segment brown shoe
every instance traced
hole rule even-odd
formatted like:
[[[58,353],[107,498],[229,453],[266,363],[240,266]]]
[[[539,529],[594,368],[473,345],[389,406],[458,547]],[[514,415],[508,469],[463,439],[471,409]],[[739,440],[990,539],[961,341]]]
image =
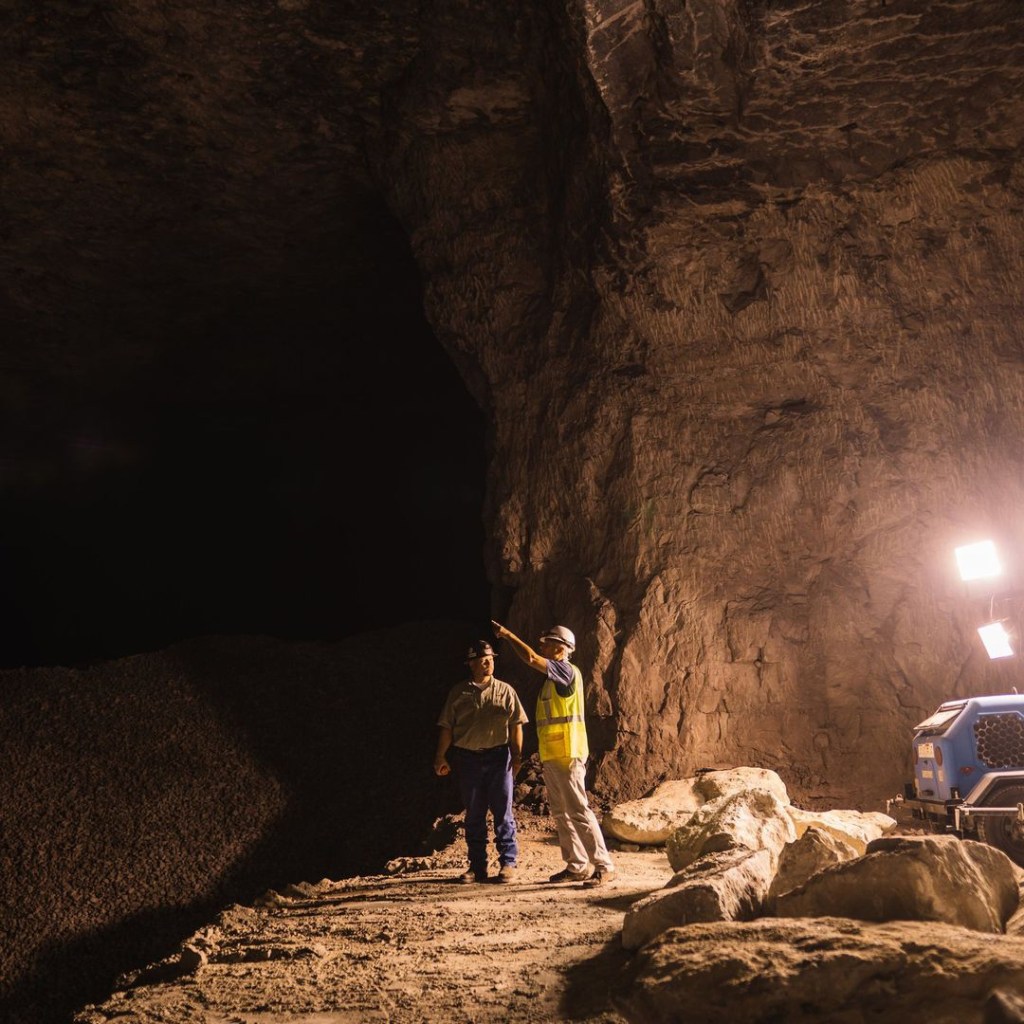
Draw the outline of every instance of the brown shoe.
[[[548,877],[549,883],[575,882],[579,882],[587,880],[588,876],[586,872],[576,872],[566,868]]]
[[[603,870],[599,868],[593,874],[582,883],[584,888],[591,888],[601,886],[615,880],[617,873],[613,870]]]
[[[464,884],[482,883],[487,882],[488,878],[486,873],[480,874],[470,869],[459,876],[458,881]]]
[[[517,881],[517,869],[515,865],[502,865],[496,878],[496,882],[505,884]]]

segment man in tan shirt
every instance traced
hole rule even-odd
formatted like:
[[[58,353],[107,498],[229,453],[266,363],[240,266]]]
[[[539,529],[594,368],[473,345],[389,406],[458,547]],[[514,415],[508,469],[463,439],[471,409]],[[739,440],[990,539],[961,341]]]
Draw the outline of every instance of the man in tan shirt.
[[[435,774],[444,776],[455,770],[465,811],[465,833],[470,867],[459,879],[466,883],[487,881],[488,810],[493,817],[495,845],[498,851],[500,868],[495,880],[504,883],[514,881],[519,850],[512,803],[514,778],[522,763],[523,724],[529,720],[514,687],[494,677],[495,654],[490,643],[480,640],[470,646],[466,658],[472,678],[452,687],[438,719],[439,733],[434,763]]]

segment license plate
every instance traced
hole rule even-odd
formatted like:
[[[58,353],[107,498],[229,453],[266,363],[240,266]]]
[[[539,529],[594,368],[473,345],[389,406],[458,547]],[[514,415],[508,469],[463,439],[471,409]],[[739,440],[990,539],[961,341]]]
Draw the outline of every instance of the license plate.
[[[918,745],[917,750],[918,759],[934,759],[934,744],[930,742],[925,742]]]

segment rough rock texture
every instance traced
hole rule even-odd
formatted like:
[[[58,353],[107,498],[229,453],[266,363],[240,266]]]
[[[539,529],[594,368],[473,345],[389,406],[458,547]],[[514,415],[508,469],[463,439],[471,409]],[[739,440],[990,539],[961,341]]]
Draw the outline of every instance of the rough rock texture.
[[[9,425],[31,445],[33,414],[81,391],[124,409],[190,377],[261,362],[242,334],[218,351],[224,321],[240,309],[255,324],[280,295],[355,296],[367,258],[399,231],[416,259],[429,321],[489,419],[488,561],[496,601],[518,632],[564,620],[578,632],[601,791],[626,800],[700,767],[755,763],[781,770],[796,801],[874,809],[905,781],[908,728],[951,694],[1005,689],[1009,670],[987,662],[974,633],[982,609],[954,578],[951,545],[990,530],[1014,546],[1020,500],[1022,161],[1024,12],[1017,0],[905,0],[628,2],[624,0],[467,0],[446,6],[253,0],[241,4],[16,0],[8,4],[0,114],[4,145],[3,321],[11,342],[2,393]]]
[[[644,798],[614,804],[601,820],[604,833],[624,841],[648,845],[664,844],[675,829],[684,825],[700,807],[721,797],[756,788],[765,789],[775,794],[788,809],[789,797],[785,785],[776,772],[747,766],[738,766],[728,770],[706,771],[692,778],[665,780]]]
[[[622,926],[622,943],[627,950],[636,950],[669,928],[697,922],[748,920],[759,915],[763,909],[775,870],[776,856],[767,849],[752,851],[744,847],[728,851],[708,854],[675,875],[665,888],[636,901],[627,909]]]
[[[573,118],[522,103],[500,120],[481,102],[492,153],[519,128],[522,161],[497,173],[458,132],[445,135],[434,152],[466,169],[421,203],[402,190],[402,221],[411,224],[431,317],[457,358],[479,368],[495,431],[489,502],[493,574],[514,593],[509,622],[536,628],[552,616],[575,627],[601,749],[598,785],[635,798],[664,776],[684,777],[698,767],[754,763],[780,769],[794,799],[873,809],[905,780],[907,730],[945,696],[1005,688],[1008,672],[988,664],[973,632],[980,611],[954,575],[952,545],[987,529],[1016,538],[1019,468],[1022,275],[1014,271],[1022,232],[1021,87],[1024,82],[1024,12],[1013,1],[940,3],[737,3],[567,3],[556,64]],[[547,113],[562,135],[561,203],[516,207],[519,224],[507,215],[518,183],[529,177],[530,131]],[[498,238],[446,234],[445,215],[472,181],[488,195],[487,224],[500,224]],[[419,120],[456,118],[461,90],[427,101],[423,79],[412,79]]]
[[[1018,996],[1024,983],[1024,939],[982,935],[945,924],[910,922],[870,925],[835,918],[812,921],[758,921],[730,924],[705,924],[670,930],[638,953],[637,979],[619,1007],[635,1024],[668,1024],[679,1019],[683,1008],[699,1007],[700,1019],[708,1024],[730,1024],[735,1021],[766,1024],[779,1019],[819,1024],[835,1021],[903,1024],[907,1021],[931,1021],[940,1024],[982,1024],[987,1006],[1002,988]],[[951,955],[956,957],[957,970],[946,971]]]
[[[1004,853],[984,844],[948,836],[931,838],[887,837],[871,843],[865,856],[839,863],[808,879],[803,885],[778,896],[774,912],[780,917],[845,917],[868,921],[921,920],[941,921],[981,931],[1002,933],[1019,904],[1018,870]]]
[[[765,790],[774,795],[788,808],[790,801],[788,789],[777,771],[769,769],[743,765],[723,770],[704,770],[695,779],[693,783],[694,792],[706,803],[755,789]]]
[[[878,811],[859,812],[841,808],[825,811],[809,812],[790,804],[786,809],[795,825],[798,837],[811,827],[828,832],[841,843],[852,845],[858,855],[864,854],[870,842],[891,831],[897,824],[895,819]]]
[[[665,852],[675,873],[665,887],[628,907],[623,924],[623,944],[634,951],[669,928],[702,921],[744,920],[777,913],[781,917],[846,917],[865,920],[938,920],[983,931],[1003,932],[1018,907],[1021,872],[1000,850],[948,836],[929,838],[898,836],[873,839],[865,852],[863,841],[868,815],[839,811],[833,816],[856,825],[854,836],[833,824],[823,829],[805,822],[799,837],[787,812],[792,808],[767,789],[740,790],[730,784],[751,770],[739,769],[734,773],[722,773],[718,791],[729,793],[706,803],[670,835]]]
[[[752,851],[769,850],[774,865],[783,846],[796,838],[796,832],[785,806],[773,792],[756,789],[724,796],[703,805],[688,821],[673,832],[666,843],[666,851],[673,870],[680,871],[705,854],[741,848]]]
[[[694,792],[694,778],[686,779],[668,780],[659,784],[648,796],[615,804],[602,819],[602,827],[606,835],[614,837],[622,841],[646,845],[657,845],[665,843],[675,828],[686,823],[704,800]]]
[[[419,854],[450,837],[434,833],[435,820],[459,808],[453,785],[436,779],[430,769],[436,739],[434,722],[449,685],[462,677],[466,625],[440,622],[375,633],[333,645],[291,644],[264,638],[211,638],[87,669],[42,669],[0,672],[0,808],[0,1019],[11,1024],[66,1024],[71,1008],[107,995],[118,973],[156,959],[231,902],[248,902],[268,887],[381,869],[395,853]],[[409,649],[420,652],[416,690],[396,702],[394,692],[407,676]],[[380,715],[382,699],[392,712]]]
[[[624,842],[642,845],[658,845],[668,842],[676,830],[685,827],[698,811],[710,804],[720,805],[723,797],[746,793],[754,789],[764,790],[777,797],[794,825],[797,838],[813,827],[829,832],[841,843],[851,843],[857,856],[864,853],[867,843],[894,829],[896,820],[880,812],[863,812],[846,809],[808,811],[791,804],[786,786],[776,772],[744,766],[726,770],[708,770],[692,778],[668,780],[658,785],[648,796],[612,805],[602,817],[602,828],[606,834]]]
[[[774,909],[777,897],[805,883],[813,876],[831,866],[851,860],[863,853],[850,844],[823,829],[811,825],[795,840],[787,844],[779,854],[777,871],[771,883],[767,898],[767,905]]]

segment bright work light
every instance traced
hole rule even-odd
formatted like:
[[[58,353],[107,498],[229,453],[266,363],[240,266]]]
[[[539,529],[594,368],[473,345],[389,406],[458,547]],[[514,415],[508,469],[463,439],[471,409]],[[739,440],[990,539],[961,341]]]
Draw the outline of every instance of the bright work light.
[[[966,581],[997,576],[1002,573],[1002,566],[999,560],[994,542],[989,540],[955,548],[955,552],[961,579]]]
[[[995,659],[1011,656],[1015,653],[1011,646],[1009,636],[1001,622],[993,622],[978,628],[978,632],[990,658]]]

